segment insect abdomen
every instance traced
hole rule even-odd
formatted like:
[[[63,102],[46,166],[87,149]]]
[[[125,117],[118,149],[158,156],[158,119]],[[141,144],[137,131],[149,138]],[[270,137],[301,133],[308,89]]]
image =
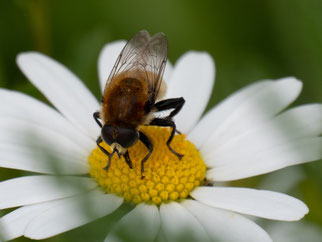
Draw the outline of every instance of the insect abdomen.
[[[105,94],[104,99],[103,106],[106,106],[105,118],[107,122],[113,125],[131,127],[135,128],[141,123],[144,117],[145,113],[144,107],[147,100],[147,90],[142,82],[134,78],[125,78],[114,84]]]

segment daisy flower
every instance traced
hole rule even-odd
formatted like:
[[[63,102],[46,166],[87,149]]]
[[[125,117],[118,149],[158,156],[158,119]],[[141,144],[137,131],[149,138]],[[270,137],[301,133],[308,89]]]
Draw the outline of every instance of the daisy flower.
[[[133,208],[111,227],[105,241],[115,241],[119,233],[136,241],[177,241],[184,234],[189,236],[189,241],[271,241],[269,235],[258,225],[243,215],[248,215],[275,220],[293,221],[301,219],[308,211],[307,205],[297,199],[281,193],[246,188],[217,186],[216,182],[231,181],[263,174],[294,165],[322,159],[322,104],[309,104],[285,110],[298,96],[303,84],[293,77],[257,82],[231,95],[202,116],[210,97],[214,82],[214,63],[207,53],[189,52],[182,56],[173,67],[168,63],[164,77],[168,87],[167,97],[185,97],[186,103],[175,119],[180,134],[176,135],[172,143],[173,149],[185,155],[181,161],[168,150],[165,143],[170,131],[166,128],[147,126],[142,128],[154,145],[154,150],[145,167],[145,178],[141,179],[139,163],[148,150],[139,142],[129,150],[134,169],[130,169],[125,162],[114,155],[108,173],[103,169],[108,159],[97,147],[95,141],[101,132],[93,118],[93,112],[100,110],[99,103],[78,78],[65,67],[45,55],[34,52],[21,53],[17,58],[18,65],[27,78],[43,93],[56,109],[18,92],[1,89],[0,94],[0,166],[39,173],[0,182],[0,209],[17,208],[0,219],[1,232],[4,240],[10,240],[22,236],[34,239],[44,239],[73,229],[117,211],[123,203],[134,204]],[[100,55],[98,68],[101,90],[104,85],[110,71],[125,42],[118,41],[105,46]],[[89,205],[89,211],[84,211],[84,206]]]

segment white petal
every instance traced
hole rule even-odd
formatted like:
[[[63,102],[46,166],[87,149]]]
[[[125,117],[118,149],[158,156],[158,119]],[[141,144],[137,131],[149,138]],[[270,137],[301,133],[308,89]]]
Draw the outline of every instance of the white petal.
[[[230,165],[230,160],[234,163],[240,162],[240,157],[252,156],[256,153],[271,149],[271,148],[290,141],[305,137],[313,136],[317,136],[322,133],[322,104],[312,104],[310,105],[305,105],[291,109],[281,114],[275,118],[247,132],[240,135],[237,135],[228,142],[204,154],[203,157],[207,161],[209,167],[214,167],[226,165]]]
[[[62,135],[74,142],[83,149],[90,151],[95,143],[92,139],[82,133],[59,113],[55,110],[49,106],[33,98],[22,93],[17,92],[4,89],[0,89],[0,101],[1,99],[0,114],[3,116],[11,117],[28,121],[41,126],[45,127]]]
[[[194,128],[188,135],[189,140],[193,141],[194,144],[199,148],[202,146],[216,129],[228,119],[229,115],[234,111],[239,104],[243,102],[256,93],[260,90],[264,89],[268,86],[271,85],[272,81],[260,81],[262,82],[257,82],[242,89],[234,93],[229,96],[215,107],[206,113]]]
[[[107,79],[119,55],[126,43],[127,42],[123,40],[119,40],[105,45],[101,51],[98,61],[98,72],[100,83],[101,91],[103,92]]]
[[[19,54],[17,58],[17,62],[22,71],[28,78],[47,98],[64,116],[91,138],[96,139],[99,132],[99,128],[93,119],[93,113],[99,109],[99,104],[95,98],[78,78],[64,66],[52,59],[42,54],[34,52],[26,52],[28,53]]]
[[[41,213],[54,206],[57,201],[52,201],[44,203],[30,205],[19,208],[7,214],[0,219],[0,228],[1,234],[7,242],[8,239],[9,240],[14,239],[23,235],[24,233],[25,228],[30,221],[35,217]]]
[[[240,150],[231,150],[230,153],[222,157],[217,157],[218,160],[221,160],[221,166],[215,167],[207,171],[206,177],[215,181],[228,181],[240,179],[270,172],[289,166],[295,165],[312,161],[318,160],[322,158],[322,137],[308,137],[290,141],[260,150],[254,150],[253,153],[241,154]]]
[[[91,179],[84,177],[53,176],[27,176],[13,179],[0,182],[0,194],[5,194],[5,196],[1,196],[0,201],[0,209],[15,207],[19,206],[47,201],[68,197],[94,189],[98,184]]]
[[[277,220],[292,221],[298,220],[308,213],[308,208],[304,203],[297,199],[287,195],[280,193],[269,191],[252,189],[242,188],[218,187],[199,187],[192,192],[191,191],[191,196],[197,200],[208,205],[218,208],[222,208],[236,212],[260,217]]]
[[[76,228],[100,218],[109,214],[116,210],[122,203],[123,199],[117,196],[110,194],[105,194],[99,190],[90,192],[83,195],[57,200],[55,206],[54,206],[35,217],[29,222],[25,230],[24,235],[32,239],[44,239]]]
[[[214,109],[210,111],[209,118],[207,119],[208,127],[207,131],[211,134],[203,141],[200,149],[203,154],[207,154],[208,151],[212,151],[215,147],[216,149],[228,142],[235,137],[241,135],[271,119],[296,99],[300,92],[302,87],[302,83],[296,79],[290,77],[271,82],[263,82],[258,84],[253,87],[252,86],[232,96],[232,99],[229,98]]]
[[[201,152],[205,154],[214,149],[214,147],[218,148],[236,137],[252,130],[266,121],[271,119],[296,99],[301,91],[302,83],[294,78],[285,78],[272,83],[248,98],[237,106],[231,112],[228,118],[221,123],[220,127],[215,127],[214,131],[208,131],[212,133],[207,141],[201,148]]]
[[[92,142],[89,148],[84,149],[76,144],[70,139],[59,133],[52,130],[48,127],[39,126],[30,121],[23,120],[18,118],[10,117],[0,117],[0,127],[2,132],[0,134],[0,144],[18,144],[24,146],[30,147],[35,146],[42,147],[49,150],[59,151],[63,153],[75,155],[76,161],[79,161],[82,156],[88,156],[91,150],[95,147],[94,142]]]
[[[241,242],[267,242],[272,241],[266,232],[256,224],[250,220],[243,217],[243,216],[230,212],[224,210],[218,209],[204,205],[198,202],[191,200],[186,200],[182,202],[182,205],[192,213],[199,221],[203,226],[208,234],[208,235],[213,241],[228,242],[236,241]]]
[[[0,117],[0,127],[1,131],[0,136],[0,166],[5,167],[38,172],[67,174],[82,174],[87,173],[89,169],[88,160],[89,151],[84,150],[62,135],[47,128],[39,126],[30,122],[14,118]]]
[[[178,203],[173,202],[166,204],[162,204],[160,208],[162,230],[164,231],[164,234],[168,241],[201,241],[205,242],[210,240],[206,232],[202,226],[199,222],[188,210]]]
[[[308,104],[297,107],[293,108],[283,113],[278,116],[270,123],[264,125],[271,125],[281,129],[285,136],[289,138],[293,138],[313,136],[317,136],[322,134],[322,104]]]
[[[35,153],[30,153],[23,151],[13,150],[9,151],[5,148],[1,147],[0,150],[0,167],[29,171],[40,173],[49,174],[72,175],[83,174],[87,174],[89,171],[89,166],[80,164],[76,162],[73,162],[69,159],[63,159],[55,157],[48,155],[44,152],[35,155]]]
[[[179,114],[175,118],[176,123],[179,131],[186,133],[198,122],[208,103],[213,88],[215,71],[214,67],[214,63],[210,55],[206,53],[196,52],[188,52],[179,59],[176,64],[170,80],[166,97],[169,98],[184,97],[186,102]]]
[[[128,241],[138,241],[142,242],[146,241],[147,242],[154,241],[159,231],[160,227],[160,217],[158,209],[155,205],[140,204],[137,206],[120,220],[108,235],[105,240],[105,242]]]

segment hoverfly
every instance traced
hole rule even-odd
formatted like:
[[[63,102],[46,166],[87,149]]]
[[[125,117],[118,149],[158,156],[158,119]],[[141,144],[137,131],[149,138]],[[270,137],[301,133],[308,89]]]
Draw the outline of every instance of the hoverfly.
[[[140,129],[140,125],[149,125],[167,127],[171,127],[172,131],[170,136],[166,143],[169,150],[181,159],[183,155],[178,153],[172,149],[170,145],[176,131],[176,127],[175,123],[172,119],[181,109],[185,102],[184,97],[174,98],[159,101],[165,94],[166,86],[162,79],[166,64],[167,58],[167,39],[163,33],[158,33],[151,37],[147,31],[143,30],[133,36],[127,43],[119,55],[106,83],[103,94],[101,106],[101,111],[93,114],[95,120],[101,128],[101,133],[96,142],[101,151],[109,157],[105,168],[106,172],[110,166],[112,157],[116,152],[119,157],[122,155],[130,168],[132,168],[132,163],[129,155],[128,148],[134,146],[139,139],[147,148],[149,152],[141,162],[141,175],[143,179],[144,171],[144,164],[150,156],[153,150],[153,145],[149,139]],[[154,117],[153,113],[173,109],[168,116],[161,118]],[[100,145],[104,140],[112,149],[111,153],[105,149]]]

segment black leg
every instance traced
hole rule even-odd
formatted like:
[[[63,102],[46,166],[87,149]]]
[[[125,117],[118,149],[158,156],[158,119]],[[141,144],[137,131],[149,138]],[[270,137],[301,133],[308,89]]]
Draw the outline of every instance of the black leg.
[[[154,104],[153,109],[154,107],[157,111],[162,111],[170,109],[174,109],[169,115],[166,119],[170,119],[176,115],[182,108],[185,102],[184,98],[182,97],[178,98],[173,98],[160,101],[159,102]]]
[[[141,132],[139,130],[139,138],[142,143],[149,149],[149,153],[145,156],[141,162],[141,179],[145,178],[144,177],[144,164],[150,156],[153,150],[153,146],[151,142],[147,136]]]
[[[102,128],[102,124],[101,123],[98,119],[100,119],[100,112],[95,112],[94,111],[93,116],[98,125]]]
[[[132,169],[133,168],[132,163],[130,159],[128,151],[126,151],[123,155],[124,158],[130,169]]]
[[[173,153],[181,160],[183,156],[183,155],[178,153],[172,149],[170,145],[172,141],[176,130],[176,126],[174,121],[165,119],[157,118],[156,118],[151,121],[150,125],[152,125],[164,127],[172,127],[172,131],[170,136],[166,143],[169,150]]]
[[[104,170],[108,171],[109,168],[111,163],[111,157],[113,156],[114,152],[114,151],[111,153],[110,153],[106,150],[104,150],[106,149],[99,144],[103,141],[100,135],[96,141],[97,145],[102,152],[108,156],[108,162],[106,166],[105,168],[104,166]]]

